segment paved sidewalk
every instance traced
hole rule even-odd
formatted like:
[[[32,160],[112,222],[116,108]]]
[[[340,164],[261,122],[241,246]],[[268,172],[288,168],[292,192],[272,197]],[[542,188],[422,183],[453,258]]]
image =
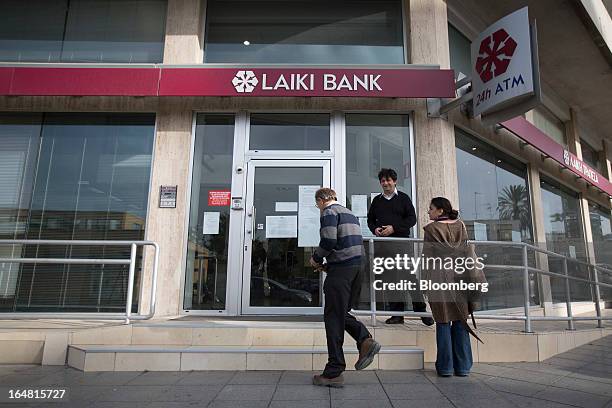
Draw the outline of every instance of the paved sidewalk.
[[[211,408],[269,408],[370,407],[383,408],[420,407],[424,408],[461,407],[479,408],[534,407],[558,408],[563,407],[600,407],[612,408],[612,335],[539,363],[519,363],[475,364],[470,378],[438,378],[431,363],[422,371],[377,371],[345,372],[346,385],[342,390],[311,386],[312,372],[279,371],[271,372],[155,372],[83,373],[66,367],[14,366],[0,366],[0,386],[5,394],[8,388],[43,388],[64,387],[69,389],[70,401],[62,403],[0,403],[0,406],[34,406],[140,408],[206,407]]]

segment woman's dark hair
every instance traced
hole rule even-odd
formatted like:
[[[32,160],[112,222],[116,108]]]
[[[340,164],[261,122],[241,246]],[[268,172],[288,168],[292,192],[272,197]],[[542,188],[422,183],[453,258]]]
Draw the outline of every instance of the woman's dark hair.
[[[431,200],[431,204],[437,209],[441,209],[443,212],[442,216],[446,216],[450,219],[457,219],[459,214],[458,210],[453,209],[451,203],[447,198],[443,197],[436,197]]]
[[[397,181],[398,176],[395,170],[388,168],[382,168],[378,174],[378,178],[380,182],[383,179],[387,179],[389,178],[393,180],[393,181]]]

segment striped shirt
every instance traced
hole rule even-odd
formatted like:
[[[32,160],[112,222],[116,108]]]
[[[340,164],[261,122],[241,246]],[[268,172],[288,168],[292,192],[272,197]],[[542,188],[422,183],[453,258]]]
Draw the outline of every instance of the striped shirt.
[[[331,265],[345,264],[360,264],[363,245],[360,224],[358,220],[350,210],[338,204],[332,204],[325,208],[321,215],[320,222],[320,242],[313,255],[313,259],[318,263],[323,263],[323,258],[327,258],[327,263]]]

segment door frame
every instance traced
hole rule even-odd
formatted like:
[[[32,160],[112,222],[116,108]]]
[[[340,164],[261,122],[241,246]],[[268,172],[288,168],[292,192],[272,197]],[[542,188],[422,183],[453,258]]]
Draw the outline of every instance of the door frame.
[[[245,219],[243,233],[243,247],[241,253],[243,251],[241,305],[241,314],[246,315],[319,315],[323,313],[323,305],[316,307],[293,307],[289,308],[285,307],[267,306],[250,306],[251,257],[252,248],[251,241],[253,226],[253,208],[255,172],[258,167],[284,167],[289,168],[304,167],[323,168],[323,174],[322,187],[329,187],[331,184],[331,171],[332,161],[329,157],[324,159],[252,159],[247,162],[247,187],[245,197]],[[323,278],[320,281],[320,292],[322,300],[322,290]]]

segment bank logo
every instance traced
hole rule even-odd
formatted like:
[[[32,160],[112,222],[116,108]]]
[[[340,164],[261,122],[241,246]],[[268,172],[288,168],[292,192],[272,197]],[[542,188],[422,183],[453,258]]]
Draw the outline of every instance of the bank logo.
[[[475,67],[483,83],[486,83],[492,79],[506,72],[517,46],[516,42],[503,28],[498,30],[491,35],[483,39],[480,45],[479,52]]]
[[[564,162],[566,166],[570,166],[570,155],[568,150],[566,149],[564,149],[563,156]]]
[[[251,93],[255,88],[259,82],[253,71],[247,70],[239,70],[236,74],[232,81],[232,83],[238,93]]]

